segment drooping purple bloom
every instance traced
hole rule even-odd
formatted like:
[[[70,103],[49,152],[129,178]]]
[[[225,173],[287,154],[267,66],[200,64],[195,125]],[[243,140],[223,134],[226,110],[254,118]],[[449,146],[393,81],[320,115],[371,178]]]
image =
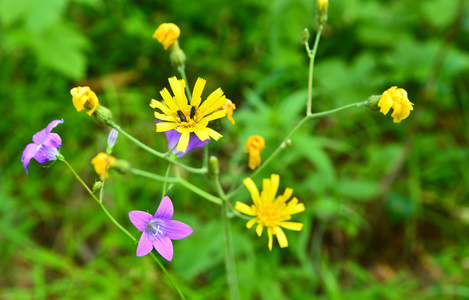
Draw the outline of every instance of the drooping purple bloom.
[[[154,247],[159,254],[168,261],[171,261],[173,256],[173,245],[171,240],[178,240],[188,237],[193,231],[191,227],[184,223],[172,219],[174,210],[173,205],[169,197],[165,196],[161,202],[154,216],[146,212],[140,211],[133,211],[129,212],[129,219],[138,230],[142,232],[142,234],[137,247],[136,256],[144,256],[150,253]]]
[[[114,146],[116,142],[118,135],[118,131],[113,128],[110,132],[108,136],[107,145],[108,148],[112,149]]]
[[[181,133],[174,129],[172,129],[164,132],[168,140],[168,150],[174,149],[172,153],[177,154],[177,157],[181,157],[185,155],[189,152],[197,148],[203,148],[206,144],[210,142],[210,139],[204,140],[206,141],[201,141],[195,134],[191,134],[186,152],[177,151],[176,146],[181,136]],[[161,121],[157,120],[156,122],[160,123]]]
[[[51,133],[52,129],[56,127],[59,124],[63,123],[63,119],[61,120],[55,120],[49,123],[46,128],[40,131],[33,135],[33,143],[28,144],[24,150],[22,156],[21,160],[25,169],[25,170],[28,175],[28,169],[27,169],[31,159],[33,158],[40,163],[44,163],[48,161],[55,160],[59,153],[57,149],[61,146],[61,139],[59,135],[55,133]]]

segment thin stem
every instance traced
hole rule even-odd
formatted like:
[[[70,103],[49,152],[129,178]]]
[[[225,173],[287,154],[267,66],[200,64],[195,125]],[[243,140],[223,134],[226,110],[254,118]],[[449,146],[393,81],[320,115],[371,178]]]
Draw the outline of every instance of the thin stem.
[[[130,173],[137,175],[164,182],[165,180],[170,183],[178,183],[207,200],[216,204],[221,205],[222,201],[221,199],[210,194],[192,184],[180,177],[176,178],[172,177],[167,177],[155,174],[145,171],[133,168],[131,168]]]
[[[114,218],[108,211],[101,201],[95,196],[91,190],[85,183],[68,162],[64,158],[62,161],[66,164],[75,176],[78,181],[79,181],[92,197],[101,207],[104,212],[115,225],[124,233],[135,243],[139,241],[129,232],[116,220]],[[185,300],[186,299],[166,269],[152,252],[151,255],[156,262],[165,274],[173,287],[178,293],[181,299]]]
[[[126,132],[116,124],[112,121],[111,120],[110,125],[110,126],[117,130],[120,133],[125,136],[138,146],[152,154],[160,158],[162,158],[173,164],[178,166],[192,173],[203,174],[207,173],[207,168],[201,167],[203,168],[196,168],[190,167],[181,163],[174,159],[165,155],[165,154],[157,151],[149,147],[138,140]]]
[[[157,263],[168,278],[170,281],[173,287],[175,288],[179,295],[181,299],[186,300],[186,299],[182,292],[169,274],[164,266],[152,251],[150,254],[155,261]]]
[[[257,175],[286,147],[286,143],[293,135],[296,131],[304,125],[307,121],[312,119],[330,114],[344,110],[355,107],[362,107],[368,105],[368,99],[367,101],[354,103],[341,107],[327,111],[322,112],[318,113],[313,113],[306,116],[296,125],[283,141],[267,159],[262,163],[260,167],[255,170],[249,177],[253,178]],[[239,185],[236,189],[227,195],[227,199],[231,199],[233,197],[243,189],[243,185]]]
[[[102,204],[104,192],[105,177],[107,170],[109,158],[109,154],[105,154],[107,155],[106,158],[104,169],[104,171],[102,181],[101,187],[100,189],[99,200]]]
[[[185,67],[186,66],[182,65],[177,67],[178,70],[186,84],[185,83],[185,87],[189,102],[191,99],[191,94],[185,71]]]
[[[312,96],[313,76],[314,62],[319,43],[320,37],[323,29],[323,25],[322,22],[319,26],[316,36],[313,48],[310,52],[309,50],[308,55],[310,59],[309,69],[308,90],[307,114],[309,116],[312,112]],[[307,51],[309,47],[308,43],[304,43],[307,45]]]
[[[163,183],[162,195],[161,199],[163,199],[166,194],[167,188],[167,180],[169,176],[171,165],[172,164],[168,164],[167,171],[166,169],[165,179]]]
[[[230,222],[227,216],[226,207],[228,201],[219,181],[218,176],[214,180],[217,192],[222,200],[221,208],[221,212],[223,225],[224,234],[225,254],[225,265],[227,273],[228,284],[230,292],[230,296],[231,300],[235,300],[239,299],[239,292],[234,255],[232,240]]]

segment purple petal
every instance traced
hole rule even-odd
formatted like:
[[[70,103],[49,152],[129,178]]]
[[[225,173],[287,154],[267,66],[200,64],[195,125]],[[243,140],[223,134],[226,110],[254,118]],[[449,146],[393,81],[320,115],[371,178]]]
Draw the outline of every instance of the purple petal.
[[[174,211],[173,205],[169,197],[165,196],[161,202],[154,216],[156,218],[167,221],[171,219],[173,215]]]
[[[192,234],[193,232],[192,228],[188,225],[179,221],[173,220],[172,220],[165,222],[165,223],[162,229],[165,235],[171,239],[173,240],[177,240],[185,238]]]
[[[49,147],[43,145],[39,147],[37,152],[35,156],[33,158],[39,162],[40,163],[44,163],[48,161],[55,160],[56,160],[56,157],[59,153],[57,149],[53,147]]]
[[[174,148],[177,144],[180,138],[181,134],[182,133],[180,133],[174,129],[166,131],[165,130],[165,134],[168,140],[168,150],[170,150]]]
[[[129,218],[132,223],[139,231],[143,232],[150,221],[152,217],[152,215],[146,212],[136,210],[134,211],[129,212]]]
[[[148,254],[152,251],[153,247],[153,245],[148,238],[146,234],[147,233],[142,233],[139,243],[137,247],[136,255],[140,257]]]
[[[157,238],[153,241],[153,245],[159,254],[164,258],[169,261],[171,261],[173,256],[173,245],[171,240],[169,237],[162,235],[164,236],[157,236]]]
[[[50,133],[45,139],[42,143],[43,145],[51,147],[57,148],[61,147],[61,139],[59,135],[55,133]]]
[[[64,122],[62,118],[61,120],[55,120],[49,123],[46,128],[47,133],[50,133],[54,127],[55,128],[58,124],[62,124]]]
[[[29,164],[31,159],[35,156],[38,151],[39,146],[33,143],[29,143],[25,148],[23,152],[21,160],[23,163],[24,168],[27,174],[28,174],[28,170],[27,168]]]

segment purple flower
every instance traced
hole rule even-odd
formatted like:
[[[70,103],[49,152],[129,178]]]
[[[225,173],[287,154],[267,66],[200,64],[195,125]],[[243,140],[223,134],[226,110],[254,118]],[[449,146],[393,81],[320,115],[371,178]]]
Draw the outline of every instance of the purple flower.
[[[107,145],[108,148],[112,149],[114,146],[116,142],[118,135],[118,131],[113,128],[110,132],[108,136]]]
[[[28,144],[24,150],[22,156],[21,160],[25,169],[25,170],[28,175],[28,169],[27,169],[31,159],[33,158],[40,163],[44,163],[48,161],[55,160],[59,153],[57,149],[61,146],[61,139],[59,135],[55,133],[51,133],[51,130],[59,124],[63,123],[63,119],[61,120],[55,120],[49,123],[46,128],[40,131],[33,135],[33,143]]]
[[[172,219],[174,210],[173,205],[169,197],[165,196],[161,202],[154,216],[146,212],[140,211],[133,211],[129,212],[129,219],[138,230],[142,232],[141,238],[137,247],[136,256],[144,256],[150,253],[154,247],[160,255],[167,260],[171,262],[173,255],[173,249],[172,240],[177,240],[185,238],[193,232],[192,228],[186,224]]]
[[[189,152],[197,148],[203,148],[206,144],[210,142],[210,139],[204,140],[206,141],[202,141],[194,134],[190,135],[188,146],[186,150],[186,152],[177,151],[175,148],[180,139],[181,135],[177,130],[173,129],[171,130],[165,131],[166,136],[168,140],[168,150],[174,149],[172,153],[177,154],[177,157],[181,157],[185,155]],[[159,123],[162,122],[158,120],[155,122]]]

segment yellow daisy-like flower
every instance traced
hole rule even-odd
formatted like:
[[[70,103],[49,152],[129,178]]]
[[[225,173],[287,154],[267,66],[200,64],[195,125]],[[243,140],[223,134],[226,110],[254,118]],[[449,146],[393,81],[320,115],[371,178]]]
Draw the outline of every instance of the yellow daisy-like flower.
[[[255,136],[250,136],[247,140],[245,147],[245,151],[249,156],[249,160],[248,165],[251,170],[253,170],[261,164],[261,157],[260,155],[262,151],[265,147],[265,143],[264,138],[258,135],[253,135]]]
[[[161,96],[166,104],[156,100],[152,99],[150,107],[160,109],[162,113],[154,112],[155,118],[164,121],[156,124],[156,132],[163,132],[174,129],[181,134],[176,150],[182,152],[186,152],[188,146],[190,134],[195,133],[200,140],[204,141],[210,138],[218,140],[223,136],[212,129],[207,127],[209,122],[216,119],[226,116],[226,110],[216,110],[226,103],[226,98],[223,92],[220,88],[211,93],[205,101],[201,102],[201,95],[206,82],[203,78],[198,78],[195,85],[192,95],[191,103],[189,105],[185,92],[185,80],[178,80],[175,76],[168,79],[174,95],[173,98],[166,88],[160,91]]]
[[[87,86],[83,87],[80,86],[73,88],[70,92],[72,96],[73,103],[78,112],[84,111],[86,106],[89,110],[86,114],[92,115],[98,106],[99,102],[98,98],[94,92]]]
[[[165,50],[166,50],[175,43],[175,41],[179,38],[180,34],[180,30],[178,26],[172,23],[162,23],[156,30],[153,35],[153,38],[157,39],[163,46]]]
[[[234,125],[235,124],[235,120],[233,118],[233,112],[236,108],[236,106],[231,100],[227,99],[226,98],[226,103],[219,109],[224,109],[226,112],[228,120]]]
[[[114,165],[116,161],[116,158],[105,153],[102,152],[98,154],[91,160],[91,162],[94,166],[96,172],[101,180],[103,177],[104,172],[106,173],[105,176],[106,179],[109,178],[109,174],[108,169]],[[106,164],[106,160],[107,162],[107,167],[105,170]]]
[[[276,235],[281,248],[288,247],[288,242],[286,236],[281,227],[291,230],[298,231],[302,230],[304,224],[297,222],[286,222],[291,219],[291,215],[299,213],[305,210],[304,204],[298,202],[296,196],[289,200],[293,192],[292,188],[286,188],[283,195],[276,196],[279,185],[279,175],[273,173],[270,178],[263,179],[263,190],[260,194],[252,179],[248,177],[242,181],[249,191],[251,195],[254,205],[249,206],[241,202],[236,202],[235,209],[247,215],[255,217],[248,221],[246,225],[249,230],[257,222],[256,232],[260,238],[264,227],[267,227],[267,232],[269,240],[268,243],[269,250],[272,250],[273,235]]]
[[[404,89],[393,86],[384,92],[381,97],[378,103],[378,107],[381,107],[380,112],[386,115],[392,107],[393,111],[391,117],[395,118],[393,119],[394,123],[400,123],[404,119],[408,117],[413,109],[413,104],[409,101],[407,93]]]

